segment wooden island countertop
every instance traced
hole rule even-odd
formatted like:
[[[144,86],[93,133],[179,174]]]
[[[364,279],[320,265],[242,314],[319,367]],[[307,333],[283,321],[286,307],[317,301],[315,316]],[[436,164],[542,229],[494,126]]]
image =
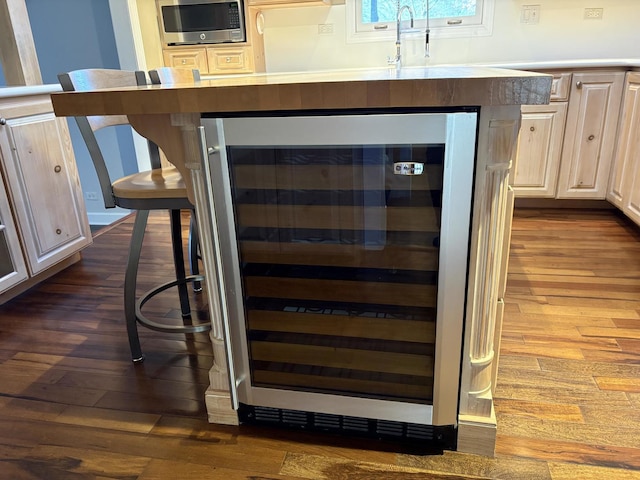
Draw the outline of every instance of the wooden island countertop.
[[[553,76],[538,73],[483,67],[414,67],[402,69],[352,70],[282,74],[259,74],[223,77],[192,84],[159,85],[51,94],[55,112],[59,116],[127,115],[131,124],[140,134],[156,143],[185,178],[191,201],[195,204],[212,322],[211,338],[215,363],[209,374],[211,383],[205,397],[209,421],[213,423],[238,424],[237,398],[230,386],[230,370],[233,364],[225,326],[230,320],[220,258],[219,221],[213,196],[223,177],[211,175],[211,162],[225,147],[207,143],[202,118],[252,114],[278,116],[279,112],[322,115],[353,113],[398,113],[455,111],[461,109],[477,114],[472,201],[464,328],[456,337],[462,339],[460,373],[442,379],[460,386],[457,407],[457,451],[493,455],[496,436],[496,419],[493,405],[502,320],[514,192],[509,187],[510,170],[520,126],[520,106],[549,104]],[[443,338],[442,345],[452,344],[452,338]]]
[[[495,106],[502,105],[549,104],[552,76],[544,74],[496,68],[472,67],[440,67],[418,68],[411,67],[399,70],[391,69],[364,70],[358,69],[337,71],[231,76],[213,80],[203,80],[195,85],[160,85],[102,90],[90,92],[57,93],[52,95],[55,112],[60,116],[89,115],[191,113],[209,112],[214,113],[248,112],[417,107]]]

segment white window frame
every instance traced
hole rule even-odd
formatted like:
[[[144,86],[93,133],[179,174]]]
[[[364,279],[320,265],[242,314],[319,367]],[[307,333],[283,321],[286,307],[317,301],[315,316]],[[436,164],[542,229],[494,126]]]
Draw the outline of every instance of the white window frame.
[[[495,0],[482,0],[481,11],[480,15],[458,24],[447,23],[447,19],[430,19],[430,35],[439,38],[471,37],[476,36],[488,36],[492,34]],[[358,31],[358,21],[360,17],[361,0],[346,0],[346,43],[358,43],[382,41],[393,41],[396,37],[396,22],[383,23],[375,24],[381,26],[387,26],[382,29],[374,29],[373,25],[368,29]],[[414,27],[416,31],[415,35],[423,35],[426,27],[426,20],[415,20]],[[409,25],[408,16],[406,12],[403,16],[402,29],[408,29]]]

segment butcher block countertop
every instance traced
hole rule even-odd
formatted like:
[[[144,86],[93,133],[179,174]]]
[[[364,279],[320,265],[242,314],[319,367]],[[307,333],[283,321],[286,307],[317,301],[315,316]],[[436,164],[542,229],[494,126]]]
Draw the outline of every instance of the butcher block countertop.
[[[440,67],[389,69],[358,69],[334,71],[228,76],[213,80],[203,80],[196,84],[159,85],[52,94],[54,109],[57,116],[91,115],[193,113],[200,112],[217,113],[322,110],[340,110],[409,107],[450,107],[548,104],[552,77],[546,74],[487,67],[449,67]]]

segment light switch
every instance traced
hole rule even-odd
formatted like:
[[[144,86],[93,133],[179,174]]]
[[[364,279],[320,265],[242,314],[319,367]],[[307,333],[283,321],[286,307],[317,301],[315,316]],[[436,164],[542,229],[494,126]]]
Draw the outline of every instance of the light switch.
[[[521,24],[539,24],[540,9],[540,5],[523,5],[521,12]]]

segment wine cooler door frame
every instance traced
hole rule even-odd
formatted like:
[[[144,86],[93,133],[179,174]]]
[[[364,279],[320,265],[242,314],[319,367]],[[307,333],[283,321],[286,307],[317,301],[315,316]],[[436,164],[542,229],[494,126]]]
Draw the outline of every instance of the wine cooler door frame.
[[[250,405],[431,425],[453,425],[457,423],[458,399],[467,277],[471,201],[476,142],[477,114],[473,112],[425,113],[400,114],[234,118],[203,118],[207,142],[219,153],[209,157],[217,231],[212,232],[214,241],[218,243],[221,257],[218,262],[218,291],[223,292],[222,312],[234,408],[238,408],[239,402]],[[386,144],[445,143],[445,150],[438,280],[433,405],[252,386],[251,381],[245,319],[230,177],[226,151],[227,146],[346,145]]]

